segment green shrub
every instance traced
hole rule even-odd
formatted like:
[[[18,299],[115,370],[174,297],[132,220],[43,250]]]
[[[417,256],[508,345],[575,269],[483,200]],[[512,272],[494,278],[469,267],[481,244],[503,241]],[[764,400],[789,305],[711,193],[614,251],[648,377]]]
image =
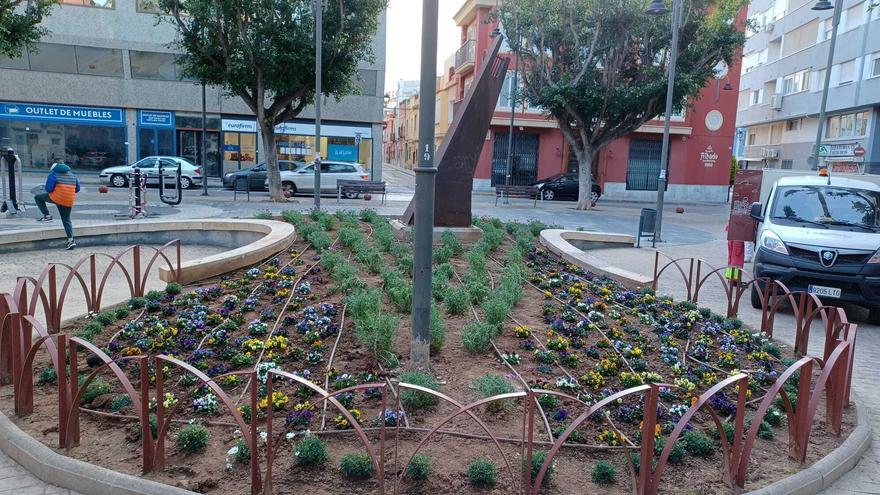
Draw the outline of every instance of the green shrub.
[[[494,331],[495,335],[500,334],[501,329],[512,307],[504,300],[504,297],[500,293],[496,293],[496,295],[487,299],[481,306],[484,312],[486,323],[494,327]]]
[[[410,389],[401,389],[400,394],[401,401],[406,408],[411,409],[425,407],[437,404],[439,400],[437,397],[426,393]],[[435,378],[429,374],[417,371],[410,371],[400,374],[400,382],[421,386],[433,390],[439,390],[439,384]]]
[[[726,437],[728,444],[732,444],[734,437],[735,429],[735,425],[729,421],[723,421],[721,425]],[[720,435],[718,430],[719,429],[715,428],[711,430],[712,436],[716,440],[720,440]]]
[[[439,353],[442,348],[445,341],[445,336],[446,326],[438,308],[434,305],[432,305],[430,316],[430,354],[433,355]]]
[[[491,340],[494,336],[495,332],[492,327],[484,323],[473,321],[465,325],[461,332],[461,336],[464,347],[470,352],[476,354],[486,353],[491,347]]]
[[[504,376],[495,374],[487,374],[473,381],[473,385],[483,398],[487,398],[502,394],[511,393],[515,391],[513,386]],[[487,411],[494,412],[503,412],[509,410],[512,405],[510,399],[506,399],[492,402],[487,405]]]
[[[125,394],[121,394],[113,397],[111,401],[110,407],[113,412],[119,412],[124,410],[128,408],[132,405],[132,401],[129,395]]]
[[[668,462],[672,464],[679,464],[684,460],[685,450],[681,442],[677,442],[670,451]],[[657,456],[661,455],[668,439],[667,437],[661,437],[656,440],[654,449]]]
[[[150,429],[153,439],[156,439],[158,435],[158,418],[156,413],[150,413],[148,419]]]
[[[306,239],[316,251],[320,253],[330,247],[332,243],[332,239],[326,232],[315,230],[304,236]]]
[[[94,322],[91,323],[96,323],[100,325],[100,327],[106,326],[112,324],[116,320],[115,313],[107,311],[98,314],[94,316]]]
[[[238,462],[242,464],[250,464],[250,450],[247,444],[243,439],[239,439],[235,445],[235,450],[233,454],[233,458]]]
[[[497,468],[494,462],[486,458],[480,458],[471,462],[467,469],[467,473],[469,481],[473,486],[483,488],[493,487],[497,481]]]
[[[433,254],[433,262],[436,264],[441,264],[446,263],[455,255],[451,247],[446,246],[442,246],[434,249]]]
[[[109,394],[112,390],[110,385],[102,377],[95,377],[91,383],[90,382],[82,396],[81,404],[89,404],[96,398],[102,395]]]
[[[764,417],[764,422],[768,423],[770,426],[777,427],[781,426],[785,417],[785,413],[776,408],[770,407]]]
[[[197,424],[191,424],[181,429],[177,436],[177,444],[179,448],[185,452],[194,453],[203,450],[206,446],[210,435],[208,429],[202,425]]]
[[[612,463],[602,460],[604,461],[598,461],[594,466],[591,476],[593,482],[597,484],[612,484],[616,482],[616,468]]]
[[[489,293],[489,284],[482,280],[475,278],[465,279],[465,286],[469,295],[471,304],[478,305],[485,300]]]
[[[340,461],[340,469],[345,476],[352,478],[364,479],[373,476],[373,465],[371,457],[365,452],[348,453],[342,457]]]
[[[460,288],[456,289],[449,289],[445,295],[444,302],[447,313],[451,315],[459,315],[463,314],[467,311],[470,300],[470,295],[466,288]]]
[[[316,436],[309,435],[299,442],[293,451],[294,461],[297,465],[304,466],[316,466],[322,464],[327,461],[328,457],[326,444]]]
[[[146,298],[148,301],[160,301],[165,298],[164,297],[164,292],[156,290],[152,290],[148,292],[147,291]]]
[[[704,433],[696,431],[688,431],[681,438],[687,453],[696,457],[707,457],[712,456],[716,449],[716,445],[713,439]]]
[[[464,251],[463,246],[461,242],[455,234],[450,230],[445,230],[441,235],[440,241],[443,246],[449,248],[452,252],[454,256],[460,255]]]
[[[301,225],[305,224],[305,218],[303,214],[297,211],[283,211],[281,214],[282,219],[286,222],[290,223],[294,225],[299,229]]]
[[[486,263],[487,253],[483,250],[479,249],[475,247],[475,248],[467,252],[464,256],[468,264],[470,271],[477,273],[485,273],[486,269]]]
[[[766,342],[762,347],[763,351],[777,358],[781,357],[782,353],[781,349],[777,345],[772,342]]]
[[[57,375],[54,367],[49,366],[41,369],[39,374],[37,383],[40,385],[49,384],[57,384]]]
[[[432,470],[430,458],[426,455],[422,454],[416,454],[407,466],[407,475],[411,478],[417,480],[422,480],[427,479],[430,475]]]
[[[114,315],[117,320],[120,320],[126,318],[130,315],[130,311],[127,307],[122,307],[115,310],[115,315]]]
[[[399,284],[388,288],[386,291],[392,303],[398,312],[408,313],[412,311],[413,291],[412,284],[408,282],[402,282]]]
[[[142,297],[134,297],[129,300],[129,307],[132,309],[140,309],[145,307],[146,305],[146,299]]]
[[[182,289],[182,285],[176,282],[171,282],[166,285],[165,292],[168,294],[173,295],[177,295],[181,293]]]
[[[267,211],[260,211],[262,212],[257,212],[254,216],[255,219],[262,220],[271,220],[272,216],[271,212]]]
[[[774,436],[773,430],[770,424],[763,420],[759,426],[758,437],[765,440],[773,440]]]
[[[540,450],[532,452],[531,469],[531,478],[534,483],[548,455],[547,451]],[[555,459],[549,465],[543,479],[543,483],[548,483],[555,469]]]

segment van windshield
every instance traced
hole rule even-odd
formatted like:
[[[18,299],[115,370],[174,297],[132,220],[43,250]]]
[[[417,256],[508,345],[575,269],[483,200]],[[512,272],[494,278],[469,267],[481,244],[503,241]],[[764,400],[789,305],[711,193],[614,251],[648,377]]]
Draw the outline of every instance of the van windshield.
[[[779,187],[770,217],[780,223],[796,226],[842,230],[859,230],[867,232],[880,232],[880,193],[868,190],[816,185]]]

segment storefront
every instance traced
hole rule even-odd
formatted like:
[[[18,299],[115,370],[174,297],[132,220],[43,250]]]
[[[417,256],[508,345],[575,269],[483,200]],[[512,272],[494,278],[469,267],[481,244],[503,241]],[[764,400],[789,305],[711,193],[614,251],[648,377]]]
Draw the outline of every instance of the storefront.
[[[368,172],[372,169],[372,150],[373,146],[372,129],[368,126],[353,126],[334,124],[321,124],[321,144],[322,156],[329,160],[361,163]],[[315,156],[315,125],[311,123],[289,122],[275,126],[278,160],[287,160],[307,162],[314,160]]]
[[[87,107],[26,103],[0,102],[0,147],[12,146],[21,159],[25,168],[48,168],[56,157],[62,158],[75,169],[97,171],[109,166],[121,165],[127,163],[124,109],[118,108]]]
[[[175,116],[177,155],[195,164],[202,165],[202,117],[200,113],[187,113],[177,112]],[[221,116],[214,114],[207,114],[207,130],[205,138],[207,163],[205,168],[208,177],[220,177],[221,163],[220,138],[221,122]]]
[[[223,133],[223,174],[233,172],[256,165],[258,156],[259,142],[257,131],[258,127],[255,120],[232,119],[223,118],[221,126]]]
[[[138,110],[137,144],[138,154],[138,160],[150,156],[175,156],[176,152],[175,139],[175,112],[164,111]]]

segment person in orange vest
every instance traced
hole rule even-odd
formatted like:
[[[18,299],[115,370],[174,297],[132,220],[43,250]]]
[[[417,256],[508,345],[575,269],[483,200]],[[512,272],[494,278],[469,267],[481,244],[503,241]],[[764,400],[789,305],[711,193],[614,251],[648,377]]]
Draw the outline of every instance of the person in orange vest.
[[[725,271],[725,277],[734,284],[738,284],[742,282],[742,269],[745,263],[745,242],[738,240],[728,240],[728,267]],[[729,225],[725,230],[725,231],[729,230]]]
[[[53,220],[47,207],[47,203],[56,204],[67,238],[66,250],[72,250],[76,245],[73,235],[73,228],[70,218],[71,212],[75,202],[76,195],[80,190],[80,184],[77,177],[71,171],[70,167],[57,158],[50,171],[45,184],[45,192],[34,196],[35,201],[43,216],[37,222],[49,222]]]

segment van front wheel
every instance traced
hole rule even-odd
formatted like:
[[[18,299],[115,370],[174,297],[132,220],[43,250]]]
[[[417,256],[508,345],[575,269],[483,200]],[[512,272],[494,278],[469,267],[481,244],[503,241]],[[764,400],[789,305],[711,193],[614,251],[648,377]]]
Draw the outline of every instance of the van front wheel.
[[[752,284],[750,296],[750,300],[751,304],[754,309],[761,309],[762,307],[761,295],[759,293],[756,287]]]
[[[875,325],[880,325],[880,308],[871,308],[869,310],[868,323]]]

